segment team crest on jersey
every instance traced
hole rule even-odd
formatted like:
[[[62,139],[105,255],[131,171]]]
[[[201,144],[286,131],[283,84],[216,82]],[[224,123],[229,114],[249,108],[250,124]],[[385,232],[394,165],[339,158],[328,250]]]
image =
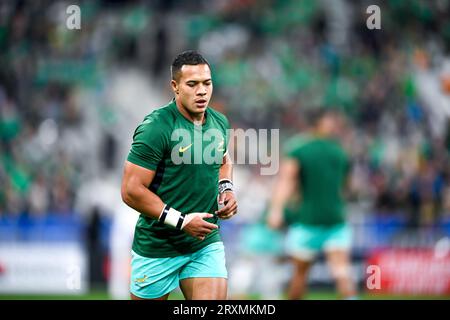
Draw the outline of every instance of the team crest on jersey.
[[[222,137],[222,141],[218,144],[217,151],[222,152],[226,151],[225,150],[224,144],[224,140]]]

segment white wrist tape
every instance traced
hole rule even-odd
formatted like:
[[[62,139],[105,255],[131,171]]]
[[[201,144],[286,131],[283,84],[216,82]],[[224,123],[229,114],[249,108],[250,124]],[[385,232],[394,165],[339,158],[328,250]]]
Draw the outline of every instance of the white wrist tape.
[[[221,194],[226,191],[234,191],[233,183],[231,180],[227,179],[221,179],[220,181],[219,179],[219,184],[218,188],[219,190],[219,194]]]
[[[184,220],[185,214],[178,211],[174,209],[167,205],[166,204],[160,215],[159,220],[165,224],[169,225],[178,229],[181,229]]]

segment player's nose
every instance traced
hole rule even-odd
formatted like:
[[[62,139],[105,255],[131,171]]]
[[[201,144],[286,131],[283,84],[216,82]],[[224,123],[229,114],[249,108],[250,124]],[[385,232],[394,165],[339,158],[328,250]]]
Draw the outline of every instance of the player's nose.
[[[202,85],[201,87],[200,85],[198,92],[197,90],[197,94],[202,96],[207,94],[207,89],[206,87]]]

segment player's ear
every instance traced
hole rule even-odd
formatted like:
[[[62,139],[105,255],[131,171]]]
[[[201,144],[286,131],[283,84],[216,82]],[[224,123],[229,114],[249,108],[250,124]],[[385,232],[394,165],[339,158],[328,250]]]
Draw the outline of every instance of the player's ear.
[[[179,89],[178,84],[176,81],[177,80],[171,80],[171,82],[172,90],[173,90],[175,94],[178,94],[179,93]]]

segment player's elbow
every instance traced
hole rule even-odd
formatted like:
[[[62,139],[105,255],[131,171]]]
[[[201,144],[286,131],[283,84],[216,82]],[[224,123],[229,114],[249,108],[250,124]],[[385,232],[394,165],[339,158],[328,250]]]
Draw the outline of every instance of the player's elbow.
[[[128,184],[124,182],[122,185],[121,192],[121,197],[123,202],[129,206],[132,206],[133,200],[134,199],[133,188]]]

